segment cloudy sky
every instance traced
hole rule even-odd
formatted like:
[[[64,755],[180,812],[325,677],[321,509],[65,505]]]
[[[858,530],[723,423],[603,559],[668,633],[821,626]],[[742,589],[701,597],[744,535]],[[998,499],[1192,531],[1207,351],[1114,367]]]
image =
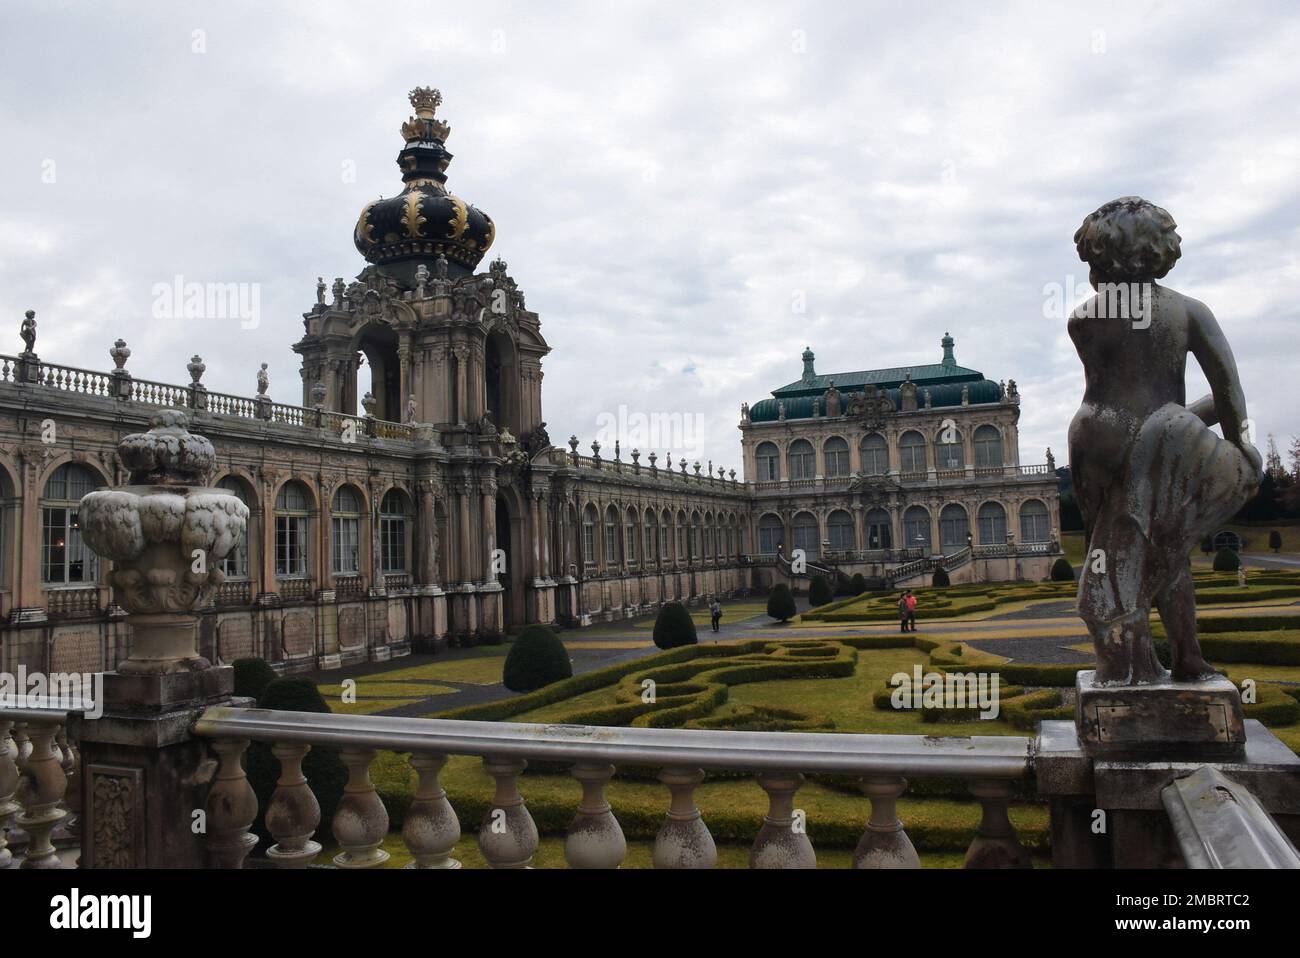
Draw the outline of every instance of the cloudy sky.
[[[497,244],[554,350],[545,362],[544,410],[555,442],[575,432],[586,444],[610,416],[680,413],[703,428],[671,444],[738,467],[738,408],[799,376],[801,349],[812,345],[820,372],[937,362],[945,329],[955,337],[957,360],[995,379],[1016,378],[1023,394],[1021,461],[1040,463],[1049,444],[1064,462],[1065,432],[1083,389],[1079,364],[1053,306],[1087,278],[1070,240],[1082,217],[1109,198],[1138,193],[1169,209],[1179,223],[1184,256],[1166,282],[1212,306],[1234,346],[1259,438],[1300,433],[1296,388],[1300,295],[1300,23],[1289,3],[1122,3],[1051,12],[1049,4],[637,3],[313,3],[7,3],[0,69],[0,352],[15,354],[22,311],[37,309],[42,358],[94,369],[112,368],[106,350],[124,336],[137,377],[184,383],[189,355],[203,355],[209,388],[251,395],[259,362],[269,362],[273,398],[300,401],[295,342],[318,275],[351,277],[364,265],[350,239],[361,206],[400,189],[395,159],[411,86],[439,86],[452,130],[450,188],[495,218]],[[154,286],[183,281],[256,284],[259,320],[155,318]],[[1189,399],[1207,389],[1192,369]]]

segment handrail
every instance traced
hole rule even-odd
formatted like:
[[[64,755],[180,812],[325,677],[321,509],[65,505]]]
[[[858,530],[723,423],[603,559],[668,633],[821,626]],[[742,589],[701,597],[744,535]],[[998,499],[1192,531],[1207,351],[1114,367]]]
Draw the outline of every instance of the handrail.
[[[1300,869],[1300,855],[1284,832],[1244,785],[1231,779],[1212,766],[1203,766],[1191,774],[1176,780],[1161,791],[1161,798],[1187,866],[1194,869],[1259,868]]]
[[[277,743],[296,743],[560,761],[762,771],[838,772],[868,775],[945,776],[984,779],[1021,779],[1031,775],[1030,738],[1018,736],[985,736],[942,738],[914,735],[795,732],[760,732],[555,725],[294,712],[214,706],[206,708],[193,728],[196,735],[216,739],[246,739]]]

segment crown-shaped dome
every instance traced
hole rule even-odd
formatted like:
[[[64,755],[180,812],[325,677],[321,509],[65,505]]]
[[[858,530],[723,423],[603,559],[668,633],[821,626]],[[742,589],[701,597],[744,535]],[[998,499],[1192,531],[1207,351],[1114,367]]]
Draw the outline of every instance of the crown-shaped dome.
[[[453,156],[444,146],[451,127],[434,116],[442,98],[438,90],[418,87],[408,95],[415,114],[400,128],[406,144],[397,159],[405,188],[396,196],[371,202],[362,211],[354,232],[354,244],[369,262],[381,265],[418,261],[433,262],[442,254],[449,262],[472,272],[492,244],[496,230],[490,217],[447,191],[445,171]]]

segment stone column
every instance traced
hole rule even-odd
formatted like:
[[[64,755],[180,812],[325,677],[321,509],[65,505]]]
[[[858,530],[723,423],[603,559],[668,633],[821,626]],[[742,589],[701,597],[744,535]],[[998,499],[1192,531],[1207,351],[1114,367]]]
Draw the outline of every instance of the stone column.
[[[550,551],[551,527],[552,529],[548,493],[544,490],[539,499],[542,532],[541,545],[541,569],[543,578],[548,578],[552,576]]]
[[[472,483],[467,479],[463,479],[459,487],[459,514],[460,518],[458,531],[459,539],[460,568],[458,577],[463,584],[473,584],[473,537],[471,523],[470,501],[472,492]]]

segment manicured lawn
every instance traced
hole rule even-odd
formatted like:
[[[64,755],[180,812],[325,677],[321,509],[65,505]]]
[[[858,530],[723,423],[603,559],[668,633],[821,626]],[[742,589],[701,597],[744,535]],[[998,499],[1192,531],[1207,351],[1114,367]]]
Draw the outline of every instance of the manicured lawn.
[[[369,677],[372,681],[381,677],[385,681],[421,680],[458,682],[467,684],[492,685],[501,683],[503,664],[509,646],[490,646],[475,651],[474,656],[440,659],[436,658],[430,662]]]

